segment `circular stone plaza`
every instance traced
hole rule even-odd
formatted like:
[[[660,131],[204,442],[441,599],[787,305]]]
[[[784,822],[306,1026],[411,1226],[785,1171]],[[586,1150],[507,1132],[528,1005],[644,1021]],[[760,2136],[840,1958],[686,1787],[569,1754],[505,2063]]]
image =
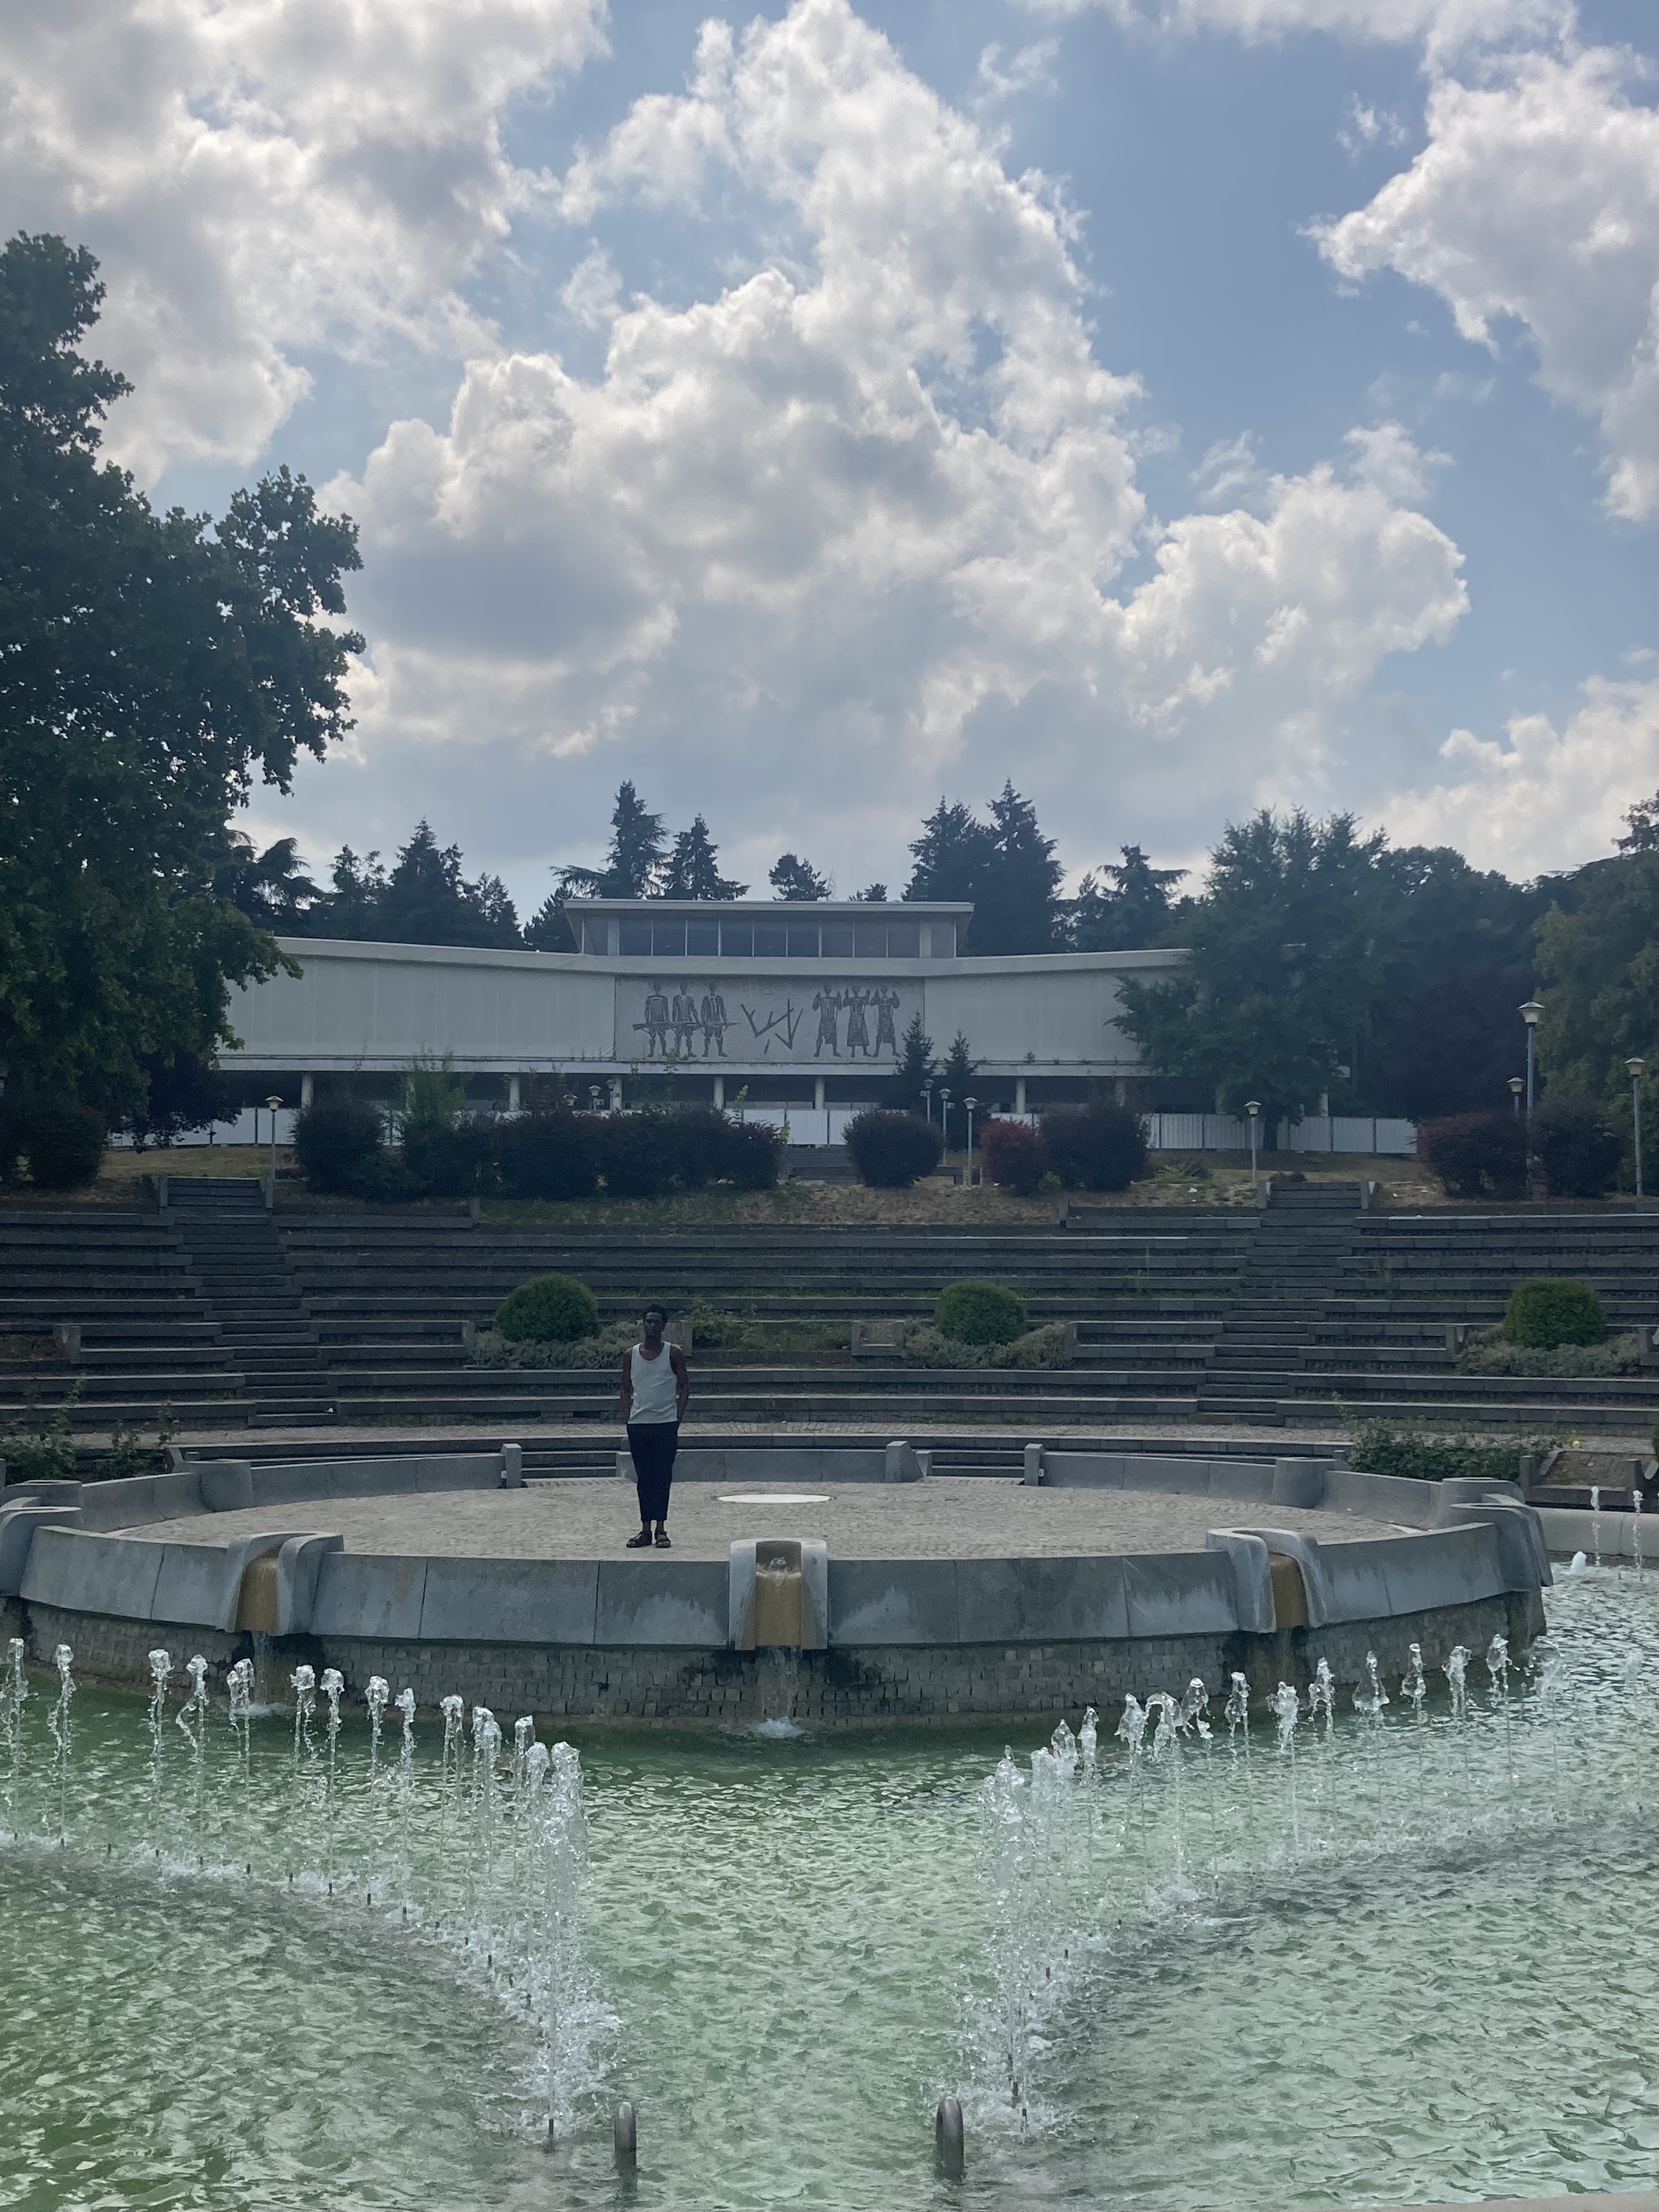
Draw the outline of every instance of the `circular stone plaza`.
[[[9,1491],[0,1523],[0,1601],[39,1656],[68,1642],[85,1673],[139,1686],[155,1644],[191,1641],[216,1669],[245,1656],[283,1680],[298,1662],[336,1669],[358,1697],[373,1676],[541,1715],[651,1721],[742,1719],[778,1692],[769,1658],[792,1662],[784,1717],[818,1722],[1075,1711],[1201,1677],[1213,1685],[1241,1674],[1261,1698],[1282,1680],[1306,1685],[1322,1659],[1339,1681],[1361,1680],[1369,1655],[1398,1672],[1415,1644],[1431,1665],[1501,1634],[1518,1654],[1540,1628],[1549,1567],[1537,1516],[1512,1485],[1471,1481],[1426,1484],[1353,1471],[1340,1460],[1030,1449],[1021,1480],[934,1477],[927,1451],[895,1443],[881,1449],[684,1449],[674,1494],[672,1550],[629,1553],[633,1491],[623,1475],[526,1484],[516,1447],[493,1453],[266,1463],[205,1460],[172,1474],[89,1485],[43,1482]]]

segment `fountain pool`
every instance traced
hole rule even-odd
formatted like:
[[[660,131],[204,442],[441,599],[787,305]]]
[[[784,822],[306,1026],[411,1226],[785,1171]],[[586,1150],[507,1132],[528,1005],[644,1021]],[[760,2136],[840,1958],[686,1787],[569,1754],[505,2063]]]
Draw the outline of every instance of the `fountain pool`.
[[[222,1681],[197,1711],[182,1650],[152,1702],[37,1672],[0,1759],[0,2201],[39,2211],[187,2203],[215,2212],[386,2207],[830,2207],[830,2212],[1127,2202],[1160,2212],[1404,2203],[1651,2185],[1659,2158],[1659,1881],[1647,1840],[1656,1794],[1659,1596],[1652,1578],[1589,1570],[1547,1594],[1552,1638],[1526,1676],[1474,1651],[1456,1705],[1445,1674],[1338,1686],[1334,1716],[1252,1700],[1252,1726],[1229,1723],[1226,1685],[1147,1684],[1138,1729],[1103,1713],[1092,1741],[1026,1729],[1006,1763],[1002,1731],[935,1727],[777,1735],[581,1729],[576,1765],[515,1743],[514,1718],[417,1711],[407,1765],[395,1703],[346,1710],[334,1736],[325,1679],[298,1735],[292,1703],[232,1726]],[[933,2106],[950,2089],[968,2113],[966,2182],[933,2173]],[[638,2179],[613,2172],[608,2116],[623,2097],[641,2113]]]

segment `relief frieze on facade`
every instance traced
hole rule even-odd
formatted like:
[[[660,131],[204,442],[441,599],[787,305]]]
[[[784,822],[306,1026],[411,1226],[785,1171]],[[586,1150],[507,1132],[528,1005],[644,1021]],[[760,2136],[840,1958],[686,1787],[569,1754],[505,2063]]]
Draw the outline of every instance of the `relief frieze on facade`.
[[[896,1060],[904,1027],[921,1008],[921,987],[810,977],[799,986],[791,980],[626,980],[617,981],[617,1056],[659,1065],[720,1060],[828,1064]]]

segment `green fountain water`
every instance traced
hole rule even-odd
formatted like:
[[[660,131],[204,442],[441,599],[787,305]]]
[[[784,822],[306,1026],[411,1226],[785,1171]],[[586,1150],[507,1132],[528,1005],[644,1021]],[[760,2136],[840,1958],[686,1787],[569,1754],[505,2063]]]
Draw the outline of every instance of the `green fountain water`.
[[[1005,1764],[1001,1731],[924,1729],[805,1736],[584,1730],[577,1763],[455,1717],[417,1711],[407,1765],[396,1707],[330,1720],[325,1683],[297,1738],[292,1703],[232,1726],[222,1685],[194,1709],[181,1651],[159,1701],[73,1688],[39,1673],[0,1755],[0,2203],[30,2208],[832,2208],[832,2212],[1070,2203],[1234,2212],[1640,2186],[1659,2171],[1659,1877],[1651,1861],[1659,1601],[1635,1576],[1589,1572],[1550,1594],[1554,1662],[1505,1682],[1471,1654],[1461,1711],[1437,1664],[1373,1711],[1279,1711],[1230,1729],[1221,1683],[1130,1720],[1102,1715],[1097,1753],[1028,1728]],[[966,2182],[933,2174],[933,2107],[942,2091],[960,2094],[969,2119]],[[625,2097],[641,2114],[637,2180],[614,2172],[609,2115]]]

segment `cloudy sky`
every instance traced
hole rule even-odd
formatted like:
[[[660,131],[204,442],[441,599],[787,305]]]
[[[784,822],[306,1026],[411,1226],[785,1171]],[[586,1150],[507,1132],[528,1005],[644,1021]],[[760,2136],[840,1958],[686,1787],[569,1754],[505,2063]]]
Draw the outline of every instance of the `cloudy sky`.
[[[362,526],[351,617],[368,636],[351,747],[252,809],[256,836],[297,834],[308,856],[398,844],[421,812],[533,908],[556,862],[596,857],[623,775],[678,827],[702,809],[731,870],[757,886],[786,846],[854,885],[904,878],[915,821],[942,794],[981,802],[1012,776],[1078,871],[1132,840],[1179,864],[1258,804],[1353,807],[1400,838],[1455,841],[1481,863],[1528,875],[1608,850],[1623,808],[1659,782],[1659,21],[1649,0],[801,0],[723,17],[669,0],[13,0],[0,40],[0,195],[6,228],[56,228],[94,247],[110,289],[98,346],[138,387],[111,416],[110,445],[161,502],[220,508],[236,483],[286,459]]]

